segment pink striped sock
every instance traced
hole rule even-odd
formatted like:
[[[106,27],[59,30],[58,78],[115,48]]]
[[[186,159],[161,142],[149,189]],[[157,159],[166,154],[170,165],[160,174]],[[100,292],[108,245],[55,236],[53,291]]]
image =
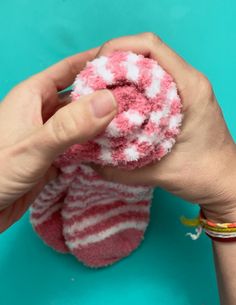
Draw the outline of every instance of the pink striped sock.
[[[116,52],[106,57],[102,56],[88,63],[86,67],[76,78],[72,95],[73,100],[77,100],[80,96],[88,94],[98,90],[107,88],[111,90],[115,96],[118,104],[118,113],[103,133],[93,140],[82,145],[78,144],[72,146],[55,160],[55,165],[62,169],[62,173],[55,185],[49,184],[42,192],[33,205],[31,219],[36,231],[52,247],[63,252],[69,251],[85,264],[94,267],[101,267],[112,263],[126,256],[138,246],[148,225],[150,202],[153,190],[147,187],[137,186],[132,187],[104,181],[87,165],[82,164],[91,162],[102,165],[109,165],[130,170],[140,167],[160,159],[170,151],[180,130],[180,126],[182,119],[180,98],[177,93],[176,85],[171,77],[154,60],[129,52]]]
[[[62,235],[63,229],[62,224],[61,210],[68,187],[73,179],[75,174],[75,166],[69,166],[65,168],[61,168],[62,172],[56,180],[50,182],[49,184],[45,186],[43,190],[38,197],[34,202],[31,207],[31,222],[35,230],[38,234],[45,242],[47,244],[56,250],[63,253],[67,253],[68,251],[63,234]]]
[[[152,189],[145,187],[130,187],[115,183],[107,182],[103,180],[88,166],[80,165],[77,170],[77,175],[70,187],[65,200],[65,204],[62,210],[63,224],[63,231],[67,246],[76,257],[86,265],[93,267],[99,267],[111,264],[130,254],[140,243],[143,238],[144,233],[148,224],[149,218],[150,203],[152,195]]]

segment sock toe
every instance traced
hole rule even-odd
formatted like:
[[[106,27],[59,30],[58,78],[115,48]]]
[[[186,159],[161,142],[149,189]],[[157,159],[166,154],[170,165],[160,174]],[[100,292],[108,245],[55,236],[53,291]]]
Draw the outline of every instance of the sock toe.
[[[95,268],[107,266],[112,264],[118,261],[127,256],[139,246],[144,236],[144,232],[136,229],[127,229],[101,241],[96,243],[89,244],[86,246],[81,246],[73,249],[73,253],[77,259],[83,262],[87,266]]]
[[[69,252],[67,246],[66,246],[64,237],[62,233],[62,226],[61,209],[60,209],[50,215],[46,220],[41,223],[40,222],[40,218],[36,218],[35,214],[31,214],[31,221],[35,230],[37,233],[43,240],[47,245],[51,247],[57,251],[62,253],[66,253]]]

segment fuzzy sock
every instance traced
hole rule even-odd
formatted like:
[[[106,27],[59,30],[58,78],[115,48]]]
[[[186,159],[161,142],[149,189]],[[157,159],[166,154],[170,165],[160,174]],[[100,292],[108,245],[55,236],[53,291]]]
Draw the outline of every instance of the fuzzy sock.
[[[73,176],[70,181],[64,181],[58,188],[62,189],[63,198],[50,197],[51,205],[42,202],[48,189],[44,189],[33,205],[33,211],[31,219],[37,219],[35,229],[46,242],[56,249],[67,249],[86,265],[97,267],[108,265],[126,256],[139,245],[148,223],[152,188],[137,186],[132,187],[104,181],[88,166],[82,163],[92,162],[102,165],[110,165],[129,170],[140,167],[160,159],[170,151],[175,142],[182,119],[180,98],[177,93],[176,86],[172,79],[154,60],[129,52],[116,52],[106,57],[103,56],[88,63],[86,67],[76,78],[72,95],[73,100],[97,90],[108,88],[113,92],[118,103],[118,113],[102,134],[92,141],[82,145],[78,144],[74,145],[56,159],[54,164],[64,170],[73,170]],[[61,217],[57,217],[57,225],[52,225],[54,214],[50,212],[58,203]],[[43,213],[35,214],[40,204],[43,208]],[[55,241],[61,241],[61,247],[51,242],[56,235]],[[53,237],[41,233],[49,231],[48,226]]]
[[[147,187],[132,187],[110,182],[103,181],[89,166],[81,165],[77,169],[77,175],[72,184],[65,200],[65,204],[62,210],[63,224],[63,232],[67,245],[71,252],[81,261],[88,266],[97,267],[108,265],[126,256],[138,246],[142,239],[149,220],[149,213],[152,190]]]
[[[63,234],[63,226],[61,213],[61,209],[69,186],[74,177],[76,170],[76,166],[69,166],[65,167],[61,167],[61,174],[55,180],[50,182],[47,184],[31,206],[31,222],[35,230],[38,234],[44,241],[47,244],[56,250],[60,252],[65,253],[69,252],[67,247],[65,241]]]

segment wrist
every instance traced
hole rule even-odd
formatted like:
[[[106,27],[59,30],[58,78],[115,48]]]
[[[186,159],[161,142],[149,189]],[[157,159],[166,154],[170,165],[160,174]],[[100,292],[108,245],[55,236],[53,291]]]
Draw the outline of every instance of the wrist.
[[[209,207],[207,206],[208,207],[201,206],[201,208],[205,217],[209,220],[212,220],[213,222],[220,223],[229,223],[236,222],[236,200],[233,204],[232,202],[232,206],[227,205],[222,202],[223,207],[219,207],[218,205],[213,205]]]
[[[233,151],[229,158],[223,163],[221,168],[218,172],[214,181],[215,187],[215,195],[206,203],[200,205],[203,212],[206,218],[210,219],[215,222],[221,223],[232,222],[236,222],[236,146],[234,143]],[[225,155],[222,156],[225,158]]]

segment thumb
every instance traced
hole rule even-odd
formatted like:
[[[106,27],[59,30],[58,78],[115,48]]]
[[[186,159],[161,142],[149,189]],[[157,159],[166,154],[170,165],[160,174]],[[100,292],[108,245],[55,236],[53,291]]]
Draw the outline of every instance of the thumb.
[[[32,137],[33,146],[44,160],[45,156],[49,162],[55,159],[58,154],[64,151],[72,145],[78,143],[82,143],[91,139],[104,130],[115,115],[117,110],[117,104],[113,95],[109,90],[102,90],[82,97],[77,101],[69,104],[59,109],[42,127],[37,133],[37,135]]]

